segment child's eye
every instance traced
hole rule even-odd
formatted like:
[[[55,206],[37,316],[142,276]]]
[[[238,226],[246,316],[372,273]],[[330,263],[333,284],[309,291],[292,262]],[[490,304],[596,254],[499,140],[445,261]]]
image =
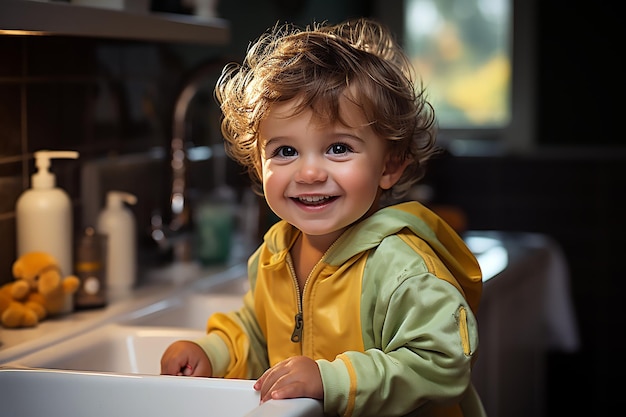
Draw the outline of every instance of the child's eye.
[[[297,155],[297,152],[295,148],[288,146],[281,146],[274,151],[273,156],[286,157],[292,157]]]
[[[347,145],[343,143],[338,143],[331,145],[328,151],[330,153],[334,155],[343,155],[351,151],[351,148]]]

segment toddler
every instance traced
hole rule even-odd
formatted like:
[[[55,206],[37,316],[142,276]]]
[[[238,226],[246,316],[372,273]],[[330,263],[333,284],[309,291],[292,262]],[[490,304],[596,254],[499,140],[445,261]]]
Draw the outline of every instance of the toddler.
[[[358,19],[335,25],[317,24],[302,30],[289,25],[273,27],[250,47],[243,63],[226,65],[215,89],[223,113],[222,130],[229,156],[246,168],[272,211],[281,219],[268,230],[261,245],[248,260],[249,291],[245,296],[242,310],[215,314],[208,319],[206,336],[196,341],[177,341],[168,347],[161,360],[161,374],[254,379],[262,400],[308,397],[321,400],[326,415],[351,416],[482,416],[485,412],[469,378],[478,345],[476,314],[482,288],[480,266],[459,236],[440,218],[418,202],[401,200],[411,186],[423,176],[425,164],[435,151],[434,113],[421,88],[416,90],[409,61],[386,28],[372,20]]]

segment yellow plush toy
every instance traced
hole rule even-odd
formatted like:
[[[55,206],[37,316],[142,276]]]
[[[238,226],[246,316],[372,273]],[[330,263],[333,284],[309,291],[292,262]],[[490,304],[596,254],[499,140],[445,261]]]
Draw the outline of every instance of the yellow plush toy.
[[[64,311],[67,297],[73,295],[79,287],[79,279],[72,275],[62,278],[61,271],[55,258],[44,252],[29,252],[19,257],[13,264],[13,275],[15,280],[2,286],[0,290],[0,321],[5,328],[33,327],[48,316],[53,316]]]
[[[46,314],[43,306],[33,302],[24,302],[13,300],[11,293],[11,284],[6,284],[0,288],[0,321],[5,328],[34,327],[38,322],[44,318]]]

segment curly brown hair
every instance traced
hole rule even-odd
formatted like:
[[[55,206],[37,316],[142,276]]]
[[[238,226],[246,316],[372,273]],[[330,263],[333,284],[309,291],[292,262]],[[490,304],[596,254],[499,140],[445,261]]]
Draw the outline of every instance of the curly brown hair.
[[[401,163],[410,160],[401,178],[393,188],[385,192],[384,197],[401,198],[414,183],[424,176],[425,163],[435,151],[435,121],[434,110],[426,98],[424,88],[415,89],[412,66],[388,29],[376,21],[360,18],[335,25],[317,24],[300,29],[292,25],[275,25],[248,48],[243,64],[231,63],[224,68],[215,90],[223,115],[221,126],[227,154],[238,163],[247,168],[257,192],[262,195],[261,179],[260,150],[257,142],[259,124],[263,119],[271,103],[291,100],[296,97],[300,98],[298,110],[311,109],[319,116],[342,123],[339,109],[340,97],[349,90],[349,95],[361,108],[374,131],[381,137],[390,141],[392,155]]]

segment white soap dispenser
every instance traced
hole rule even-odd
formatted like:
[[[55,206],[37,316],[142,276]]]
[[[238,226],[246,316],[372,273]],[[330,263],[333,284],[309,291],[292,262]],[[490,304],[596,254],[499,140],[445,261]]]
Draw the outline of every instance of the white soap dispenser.
[[[57,158],[65,158],[76,159],[80,155],[76,151],[58,151],[42,150],[34,153],[36,165],[38,171],[31,176],[31,188],[23,192],[17,201],[16,210],[17,245],[18,256],[34,251],[43,251],[56,258],[64,276],[73,274],[73,216],[72,203],[67,193],[56,185],[55,175],[50,172],[50,159]],[[71,311],[72,307],[71,301],[66,310]]]
[[[136,229],[134,216],[130,209],[123,203],[134,205],[138,199],[132,194],[120,191],[108,191],[105,208],[98,214],[96,230],[107,237],[106,264],[106,274],[107,292],[110,298],[118,298],[128,294],[135,284],[137,269]]]

